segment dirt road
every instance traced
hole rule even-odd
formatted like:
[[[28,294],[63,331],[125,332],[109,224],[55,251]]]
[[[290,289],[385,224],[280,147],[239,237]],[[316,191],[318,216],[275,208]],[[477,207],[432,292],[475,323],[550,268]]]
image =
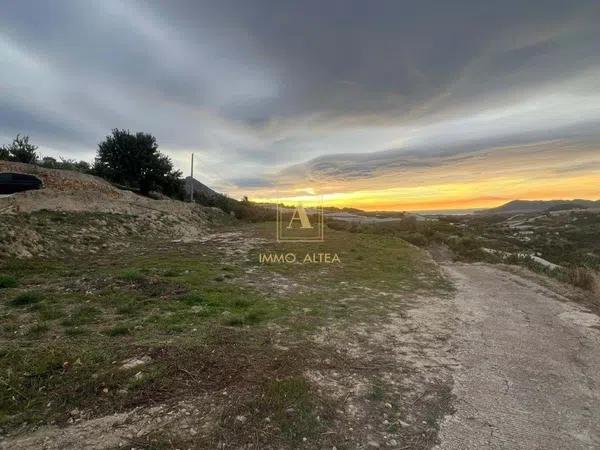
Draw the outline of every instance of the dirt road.
[[[577,305],[563,301],[553,292],[531,281],[487,265],[446,264],[444,269],[457,285],[456,307],[459,322],[454,343],[455,357],[460,364],[454,375],[455,414],[445,417],[440,430],[441,449],[473,449],[477,448],[508,449],[568,449],[600,448],[600,319]]]

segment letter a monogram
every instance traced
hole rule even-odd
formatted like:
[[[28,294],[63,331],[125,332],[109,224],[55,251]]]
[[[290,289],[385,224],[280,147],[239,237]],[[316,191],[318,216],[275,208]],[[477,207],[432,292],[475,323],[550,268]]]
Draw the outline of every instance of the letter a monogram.
[[[293,223],[296,219],[300,221],[300,228],[305,229],[312,229],[313,227],[310,222],[307,214],[301,203],[299,203],[295,210],[291,219],[286,229],[293,229]]]

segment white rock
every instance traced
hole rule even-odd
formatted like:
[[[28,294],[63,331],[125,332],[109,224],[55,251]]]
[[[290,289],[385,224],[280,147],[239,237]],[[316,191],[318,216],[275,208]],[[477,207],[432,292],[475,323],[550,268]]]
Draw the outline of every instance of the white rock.
[[[123,370],[127,370],[141,366],[147,364],[153,360],[150,356],[144,356],[140,358],[131,358],[126,360],[122,362],[121,369]]]

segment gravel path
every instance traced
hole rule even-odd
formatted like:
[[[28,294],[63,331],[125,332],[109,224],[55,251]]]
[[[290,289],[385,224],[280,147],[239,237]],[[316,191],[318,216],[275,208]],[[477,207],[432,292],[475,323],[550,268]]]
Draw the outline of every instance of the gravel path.
[[[455,414],[446,417],[441,425],[439,449],[577,449],[600,448],[600,319],[583,308],[560,299],[556,294],[528,280],[487,265],[445,264],[444,269],[457,285],[456,305],[459,322],[454,343],[454,355],[460,364],[454,375]]]

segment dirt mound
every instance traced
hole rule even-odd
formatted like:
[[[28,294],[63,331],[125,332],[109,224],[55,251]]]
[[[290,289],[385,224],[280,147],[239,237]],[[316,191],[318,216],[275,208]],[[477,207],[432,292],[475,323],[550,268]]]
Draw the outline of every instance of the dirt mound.
[[[56,191],[69,192],[83,190],[92,190],[113,195],[116,199],[119,195],[119,190],[115,188],[108,182],[100,178],[74,171],[52,169],[48,169],[33,165],[15,162],[4,161],[0,161],[0,172],[11,172],[22,173],[36,176],[42,180],[44,188]]]
[[[208,223],[223,217],[223,213],[216,209],[169,199],[155,200],[116,188],[101,178],[73,171],[42,168],[27,164],[0,161],[0,170],[35,175],[43,181],[43,189],[23,192],[0,198],[0,256],[28,257],[34,255],[50,255],[74,251],[99,251],[104,248],[130,243],[133,236],[157,239],[196,239],[205,234]]]

